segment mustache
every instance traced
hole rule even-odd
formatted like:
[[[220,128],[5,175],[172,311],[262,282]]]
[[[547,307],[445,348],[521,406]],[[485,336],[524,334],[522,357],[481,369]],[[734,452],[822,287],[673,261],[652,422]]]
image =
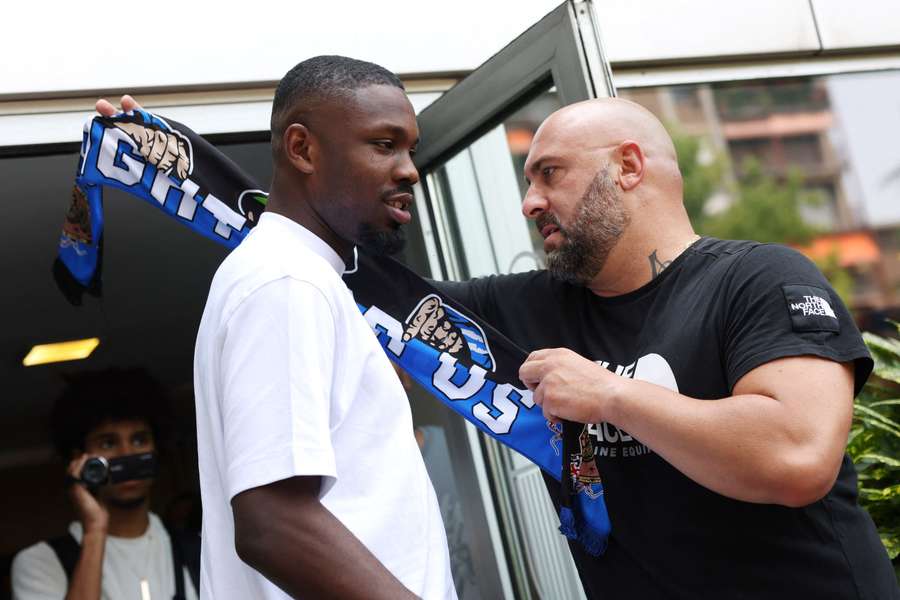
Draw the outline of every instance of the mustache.
[[[553,214],[546,211],[540,214],[535,220],[535,224],[539,232],[543,230],[546,225],[554,225],[565,235],[567,232],[561,225],[557,217]]]
[[[401,183],[396,187],[386,191],[382,193],[382,200],[398,194],[405,194],[414,195],[414,190],[412,184],[408,183]]]

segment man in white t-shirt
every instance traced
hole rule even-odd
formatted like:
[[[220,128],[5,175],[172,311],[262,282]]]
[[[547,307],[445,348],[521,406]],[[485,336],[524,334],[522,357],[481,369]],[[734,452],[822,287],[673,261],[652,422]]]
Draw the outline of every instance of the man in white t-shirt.
[[[285,75],[276,90],[271,120],[274,173],[266,210],[252,232],[223,262],[213,280],[197,338],[194,374],[203,519],[200,597],[219,600],[257,598],[456,599],[439,505],[415,441],[410,409],[402,386],[341,277],[355,245],[386,254],[400,249],[418,174],[411,158],[419,138],[414,112],[397,77],[377,65],[343,57],[319,56],[300,63]],[[98,102],[98,110],[108,114],[113,107]],[[125,97],[122,109],[134,108],[134,101]]]
[[[114,369],[70,375],[67,387],[55,404],[51,420],[54,444],[60,456],[68,460],[67,472],[71,483],[68,493],[77,517],[69,526],[66,534],[30,546],[15,555],[11,573],[14,600],[60,600],[64,598],[90,600],[145,600],[149,598],[196,600],[197,592],[186,565],[197,563],[186,555],[197,546],[184,544],[188,539],[177,534],[179,552],[176,560],[169,534],[159,518],[148,509],[153,478],[137,479],[102,485],[91,491],[77,480],[88,457],[102,457],[109,460],[129,455],[144,455],[155,450],[163,415],[165,393],[160,384],[141,369]],[[180,571],[176,580],[176,561]]]

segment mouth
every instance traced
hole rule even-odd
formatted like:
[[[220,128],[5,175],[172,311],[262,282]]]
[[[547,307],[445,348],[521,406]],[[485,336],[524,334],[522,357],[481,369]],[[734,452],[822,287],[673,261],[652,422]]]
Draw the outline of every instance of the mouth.
[[[401,224],[408,224],[411,220],[411,214],[409,210],[414,198],[410,193],[399,193],[388,196],[383,200],[388,209],[389,214],[393,220]]]
[[[543,226],[540,230],[540,234],[545,240],[551,235],[559,231],[560,227],[554,224],[548,224]]]

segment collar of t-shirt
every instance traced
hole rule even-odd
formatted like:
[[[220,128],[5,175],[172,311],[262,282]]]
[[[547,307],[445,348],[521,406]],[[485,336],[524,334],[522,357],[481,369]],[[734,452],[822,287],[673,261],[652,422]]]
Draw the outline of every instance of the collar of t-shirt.
[[[334,249],[323,240],[297,222],[277,213],[264,212],[261,216],[256,231],[260,228],[276,228],[296,239],[305,246],[324,259],[332,266],[339,276],[343,276],[346,266],[344,262]]]

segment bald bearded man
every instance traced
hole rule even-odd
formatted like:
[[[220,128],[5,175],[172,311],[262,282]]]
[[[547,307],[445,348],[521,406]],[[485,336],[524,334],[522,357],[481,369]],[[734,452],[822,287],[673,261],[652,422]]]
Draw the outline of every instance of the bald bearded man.
[[[524,168],[529,185],[522,209],[543,235],[549,270],[441,284],[444,289],[532,353],[519,372],[549,419],[582,422],[593,447],[582,448],[584,464],[592,457],[603,481],[613,530],[606,554],[592,558],[575,543],[570,546],[587,593],[590,598],[817,598],[900,598],[891,564],[869,516],[857,505],[855,469],[844,451],[851,422],[853,397],[872,370],[872,361],[847,309],[816,267],[797,252],[779,245],[700,238],[693,230],[683,204],[682,182],[672,141],[657,118],[639,105],[616,98],[573,104],[551,115],[537,131]],[[555,502],[559,484],[548,480],[548,489]]]

